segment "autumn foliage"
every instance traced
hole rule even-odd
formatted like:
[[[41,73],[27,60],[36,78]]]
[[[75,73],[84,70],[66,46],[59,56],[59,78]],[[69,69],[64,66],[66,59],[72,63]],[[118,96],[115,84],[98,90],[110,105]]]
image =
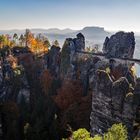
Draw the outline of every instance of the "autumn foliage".
[[[26,40],[26,45],[29,46],[31,52],[35,53],[48,52],[49,44],[50,46],[48,39],[44,37],[38,36],[39,37],[34,37],[34,33],[33,35],[30,30],[26,30],[25,36]]]
[[[62,87],[58,90],[58,94],[57,95],[54,99],[56,103],[61,110],[65,110],[72,104],[78,101],[81,96],[82,98],[82,87],[80,81],[76,80],[69,80],[67,79],[63,81]]]
[[[47,95],[48,94],[51,87],[52,86],[53,78],[48,70],[45,70],[42,74],[40,78],[41,83],[43,91],[44,91],[45,95]]]
[[[48,51],[48,49],[45,45],[44,47],[44,42],[41,40],[33,38],[31,38],[30,43],[31,47],[30,48],[31,52],[35,53],[46,52]]]

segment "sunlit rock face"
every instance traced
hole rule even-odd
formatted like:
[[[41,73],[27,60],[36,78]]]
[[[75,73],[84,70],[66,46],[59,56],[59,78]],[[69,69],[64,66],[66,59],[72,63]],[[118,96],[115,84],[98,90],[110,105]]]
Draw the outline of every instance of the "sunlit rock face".
[[[135,39],[134,34],[133,32],[127,33],[123,32],[119,32],[115,34],[110,37],[111,38],[106,37],[103,48],[103,52],[107,54],[107,56],[112,57],[130,58],[132,58],[134,53],[135,47]]]

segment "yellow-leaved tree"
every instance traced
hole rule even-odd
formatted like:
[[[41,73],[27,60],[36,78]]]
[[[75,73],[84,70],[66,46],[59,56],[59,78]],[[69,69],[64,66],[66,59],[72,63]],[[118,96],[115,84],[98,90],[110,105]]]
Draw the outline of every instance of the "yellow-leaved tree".
[[[81,128],[76,131],[74,131],[72,137],[67,139],[62,139],[65,140],[126,140],[128,139],[127,134],[127,130],[125,126],[120,123],[118,124],[114,124],[110,129],[109,127],[107,134],[106,132],[103,136],[99,135],[95,135],[94,137],[90,137],[90,133],[84,128]]]

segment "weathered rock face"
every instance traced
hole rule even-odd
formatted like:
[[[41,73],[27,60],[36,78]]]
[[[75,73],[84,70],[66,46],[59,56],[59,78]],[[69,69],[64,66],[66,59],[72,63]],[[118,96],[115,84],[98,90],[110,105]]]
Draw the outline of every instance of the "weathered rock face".
[[[133,104],[135,111],[136,109],[136,115],[135,122],[134,131],[135,129],[134,136],[135,134],[136,138],[140,138],[140,126],[139,128],[140,124],[140,78],[138,78],[136,82],[136,84],[134,92],[134,103],[133,101],[134,106]]]
[[[46,57],[47,65],[48,68],[53,75],[57,76],[59,72],[60,62],[60,47],[57,47],[53,45],[51,48],[51,50],[49,52],[48,56]]]
[[[84,50],[85,48],[85,38],[83,34],[82,33],[78,33],[80,34],[77,34],[77,38],[74,39],[74,42],[77,50]]]
[[[91,129],[92,135],[94,135],[98,133],[101,133],[107,130],[105,129],[108,128],[111,126],[112,117],[111,119],[111,99],[109,93],[110,95],[110,89],[112,85],[112,81],[109,76],[105,71],[98,71],[97,74],[97,78],[96,87],[93,94],[92,101],[92,105],[91,120],[90,125],[91,123]],[[105,93],[103,92],[105,89]]]
[[[119,57],[124,58],[124,57],[128,58],[132,58],[134,53],[135,45],[135,41],[134,34],[133,32],[127,33],[123,32],[120,32],[116,33],[117,34],[111,36],[110,38],[106,37],[103,48],[103,52],[107,54],[107,56],[112,57]]]
[[[113,83],[111,90],[112,100],[112,108],[113,116],[117,119],[119,120],[120,118],[119,114],[123,112],[123,108],[124,100],[126,95],[129,91],[129,83],[127,79],[123,77],[118,80],[114,82]]]
[[[109,64],[108,63],[102,60],[103,61],[98,61],[95,65],[93,76],[95,72],[95,76],[92,77],[94,81],[93,90],[92,105],[91,120],[90,125],[91,123],[91,134],[94,135],[98,133],[103,133],[107,131],[107,129],[111,127],[114,123],[121,123],[125,124],[128,130],[129,135],[129,139],[132,139],[134,131],[133,123],[136,119],[139,124],[139,120],[138,117],[139,115],[138,110],[140,105],[139,104],[139,90],[138,85],[139,85],[137,80],[135,84],[135,77],[132,74],[131,81],[124,71],[126,66],[122,65],[124,64],[119,64],[115,66],[113,72],[109,74],[108,73],[105,68],[109,66]],[[114,74],[118,74],[116,78]],[[119,70],[118,67],[122,67]]]
[[[140,105],[138,100],[139,96],[139,90],[138,86],[140,82],[136,79],[135,75],[131,72],[131,64],[118,62],[116,60],[112,66],[111,61],[103,60],[99,60],[95,65],[94,71],[93,75],[95,75],[93,80],[95,81],[94,84],[92,102],[92,110],[90,120],[91,118],[91,134],[94,135],[98,133],[103,133],[115,123],[120,123],[120,122],[126,125],[128,132],[129,139],[132,139],[134,131],[133,123],[136,119],[139,124],[139,119],[137,119],[139,115],[138,110],[138,109]],[[104,44],[103,51],[105,54],[106,52],[107,57],[132,58],[134,53],[135,45],[134,33],[129,33],[119,32],[109,38],[107,37]],[[111,72],[107,71],[107,68],[111,68]],[[138,134],[138,128],[137,130],[136,134],[137,132]]]
[[[130,93],[130,89],[128,80],[124,77],[122,77],[116,81],[114,83],[109,74],[102,70],[98,70],[96,76],[97,81],[96,82],[96,86],[93,95],[92,100],[92,104],[91,123],[91,129],[92,135],[94,135],[98,133],[103,133],[107,131],[107,129],[111,127],[114,123],[118,123],[121,122],[127,126],[130,138],[132,136],[133,124],[133,122],[135,118],[134,113],[135,115],[135,112],[133,108],[133,101],[134,101],[133,97],[133,93]]]
[[[73,38],[67,38],[63,46],[61,54],[61,72],[68,77],[73,78],[71,79],[75,78],[76,64],[77,63],[76,60],[77,55],[76,52],[78,50],[84,50],[85,48],[85,38],[80,32],[78,35],[77,33],[77,38],[71,39]]]

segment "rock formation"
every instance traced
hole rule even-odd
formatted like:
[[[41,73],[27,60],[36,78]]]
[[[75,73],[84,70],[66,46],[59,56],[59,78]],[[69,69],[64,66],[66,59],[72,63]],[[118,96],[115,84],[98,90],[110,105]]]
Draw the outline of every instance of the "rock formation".
[[[134,105],[133,104],[135,111],[136,109],[136,114],[135,117],[136,115],[135,119],[134,130],[134,134],[133,135],[137,137],[135,138],[140,138],[140,79],[139,77],[136,81],[136,85],[134,91],[134,103],[133,101]]]
[[[3,90],[11,94],[7,94],[8,99],[14,99],[21,107],[27,114],[30,113],[30,117],[29,122],[35,139],[38,138],[58,139],[62,130],[69,124],[73,130],[83,127],[89,130],[91,125],[91,135],[102,134],[115,123],[121,122],[126,125],[130,139],[135,136],[139,137],[140,133],[139,127],[140,121],[140,79],[136,79],[136,75],[131,71],[132,63],[122,63],[116,59],[111,58],[113,57],[126,58],[132,58],[135,47],[134,33],[129,33],[119,32],[109,38],[106,38],[103,49],[103,52],[107,55],[102,59],[101,57],[82,54],[77,53],[77,50],[85,50],[85,38],[80,32],[76,38],[67,38],[64,44],[61,53],[60,51],[60,47],[53,45],[46,55],[42,58],[38,59],[32,54],[25,54],[19,57],[19,62],[23,64],[26,75],[19,76],[17,75],[12,81],[10,87],[8,80],[6,90],[5,90],[5,86],[2,85],[0,98],[6,94]],[[25,109],[23,98],[23,96],[27,105],[30,101],[30,108],[31,112]],[[3,79],[0,70],[0,85],[2,84],[1,79]],[[9,120],[6,124],[10,124]],[[22,113],[20,120],[22,119]],[[10,127],[14,129],[14,126]]]
[[[75,71],[76,73],[76,64],[77,66],[76,62],[77,64],[76,59],[77,56],[76,51],[79,50],[84,50],[85,48],[85,38],[80,32],[78,35],[77,33],[77,38],[71,39],[73,38],[67,38],[63,46],[61,54],[61,71],[64,75],[69,77],[71,78],[75,78],[76,76]]]
[[[56,46],[53,45],[50,50],[48,54],[45,56],[45,62],[46,66],[45,67],[49,69],[52,74],[52,75],[57,76],[58,76],[60,67],[60,47]]]
[[[77,50],[84,50],[85,48],[85,38],[83,34],[82,33],[78,33],[80,34],[77,34],[77,38],[73,39],[76,49]]]
[[[130,85],[128,81],[125,77],[121,77],[121,78],[114,82],[113,81],[109,74],[102,70],[98,70],[96,76],[96,86],[93,94],[92,101],[92,106],[91,121],[91,125],[92,135],[94,135],[97,133],[103,133],[107,131],[107,129],[111,127],[114,123],[118,123],[120,122],[124,123],[127,127],[128,128],[129,136],[132,134],[133,128],[133,122],[135,118],[134,113],[135,115],[135,109],[134,111],[133,104],[134,100],[133,97],[133,93],[131,92]]]
[[[134,53],[135,45],[135,41],[134,34],[133,32],[129,33],[121,32],[120,32],[116,33],[117,34],[111,36],[110,38],[106,37],[103,48],[103,52],[107,54],[107,56],[112,57],[128,58],[132,58]]]
[[[76,38],[67,38],[64,44],[60,55],[60,48],[52,46],[46,60],[48,61],[47,68],[54,74],[58,75],[60,67],[60,74],[62,77],[62,84],[66,79],[75,80],[80,80],[82,85],[83,91],[82,96],[91,96],[87,93],[93,93],[92,98],[92,109],[90,119],[91,130],[91,134],[94,135],[98,133],[102,134],[115,123],[121,122],[126,125],[129,135],[129,139],[133,138],[132,132],[133,134],[133,123],[136,119],[139,123],[138,115],[140,114],[135,115],[137,111],[138,113],[139,103],[138,99],[135,104],[136,96],[139,96],[139,89],[136,81],[136,77],[131,71],[131,63],[124,63],[126,62],[121,63],[120,61],[116,61],[111,57],[126,58],[133,58],[134,51],[135,47],[135,43],[134,34],[130,33],[119,32],[109,38],[106,38],[103,48],[103,51],[106,55],[107,59],[103,59],[97,56],[91,56],[80,54],[75,51],[80,50],[85,50],[85,39],[83,35],[79,33]],[[81,103],[79,107],[79,102],[70,105],[67,111],[65,111],[63,116],[62,121],[65,120],[64,125],[68,123],[75,129],[82,126],[82,125],[88,128],[84,121],[85,124],[81,123],[80,119],[74,119],[77,121],[72,121],[79,109],[81,114],[84,107],[85,102]],[[90,105],[91,100],[87,97],[87,105]],[[87,116],[84,111],[83,113],[88,119],[89,115],[89,109]],[[58,57],[60,56],[60,60],[58,64]],[[73,93],[69,93],[70,96]],[[137,131],[134,133],[138,133],[138,129]],[[70,115],[73,114],[74,116]]]
[[[91,120],[90,125],[91,123],[91,134],[94,135],[98,133],[102,134],[103,133],[115,123],[119,123],[120,122],[126,125],[126,126],[128,130],[129,139],[132,139],[133,135],[133,123],[136,118],[135,114],[137,113],[136,108],[138,108],[138,103],[134,105],[136,93],[134,93],[135,88],[138,90],[138,86],[135,87],[136,83],[135,79],[136,77],[132,73],[130,70],[131,65],[127,65],[122,63],[117,62],[113,65],[112,66],[111,61],[101,60],[95,64],[94,72],[96,72],[94,79],[95,83],[93,90],[92,105]],[[109,38],[106,38],[103,49],[103,52],[106,53],[107,57],[115,57],[124,58],[122,57],[132,58],[134,52],[135,44],[134,33],[129,33],[119,32]],[[111,71],[106,70],[110,68]]]

